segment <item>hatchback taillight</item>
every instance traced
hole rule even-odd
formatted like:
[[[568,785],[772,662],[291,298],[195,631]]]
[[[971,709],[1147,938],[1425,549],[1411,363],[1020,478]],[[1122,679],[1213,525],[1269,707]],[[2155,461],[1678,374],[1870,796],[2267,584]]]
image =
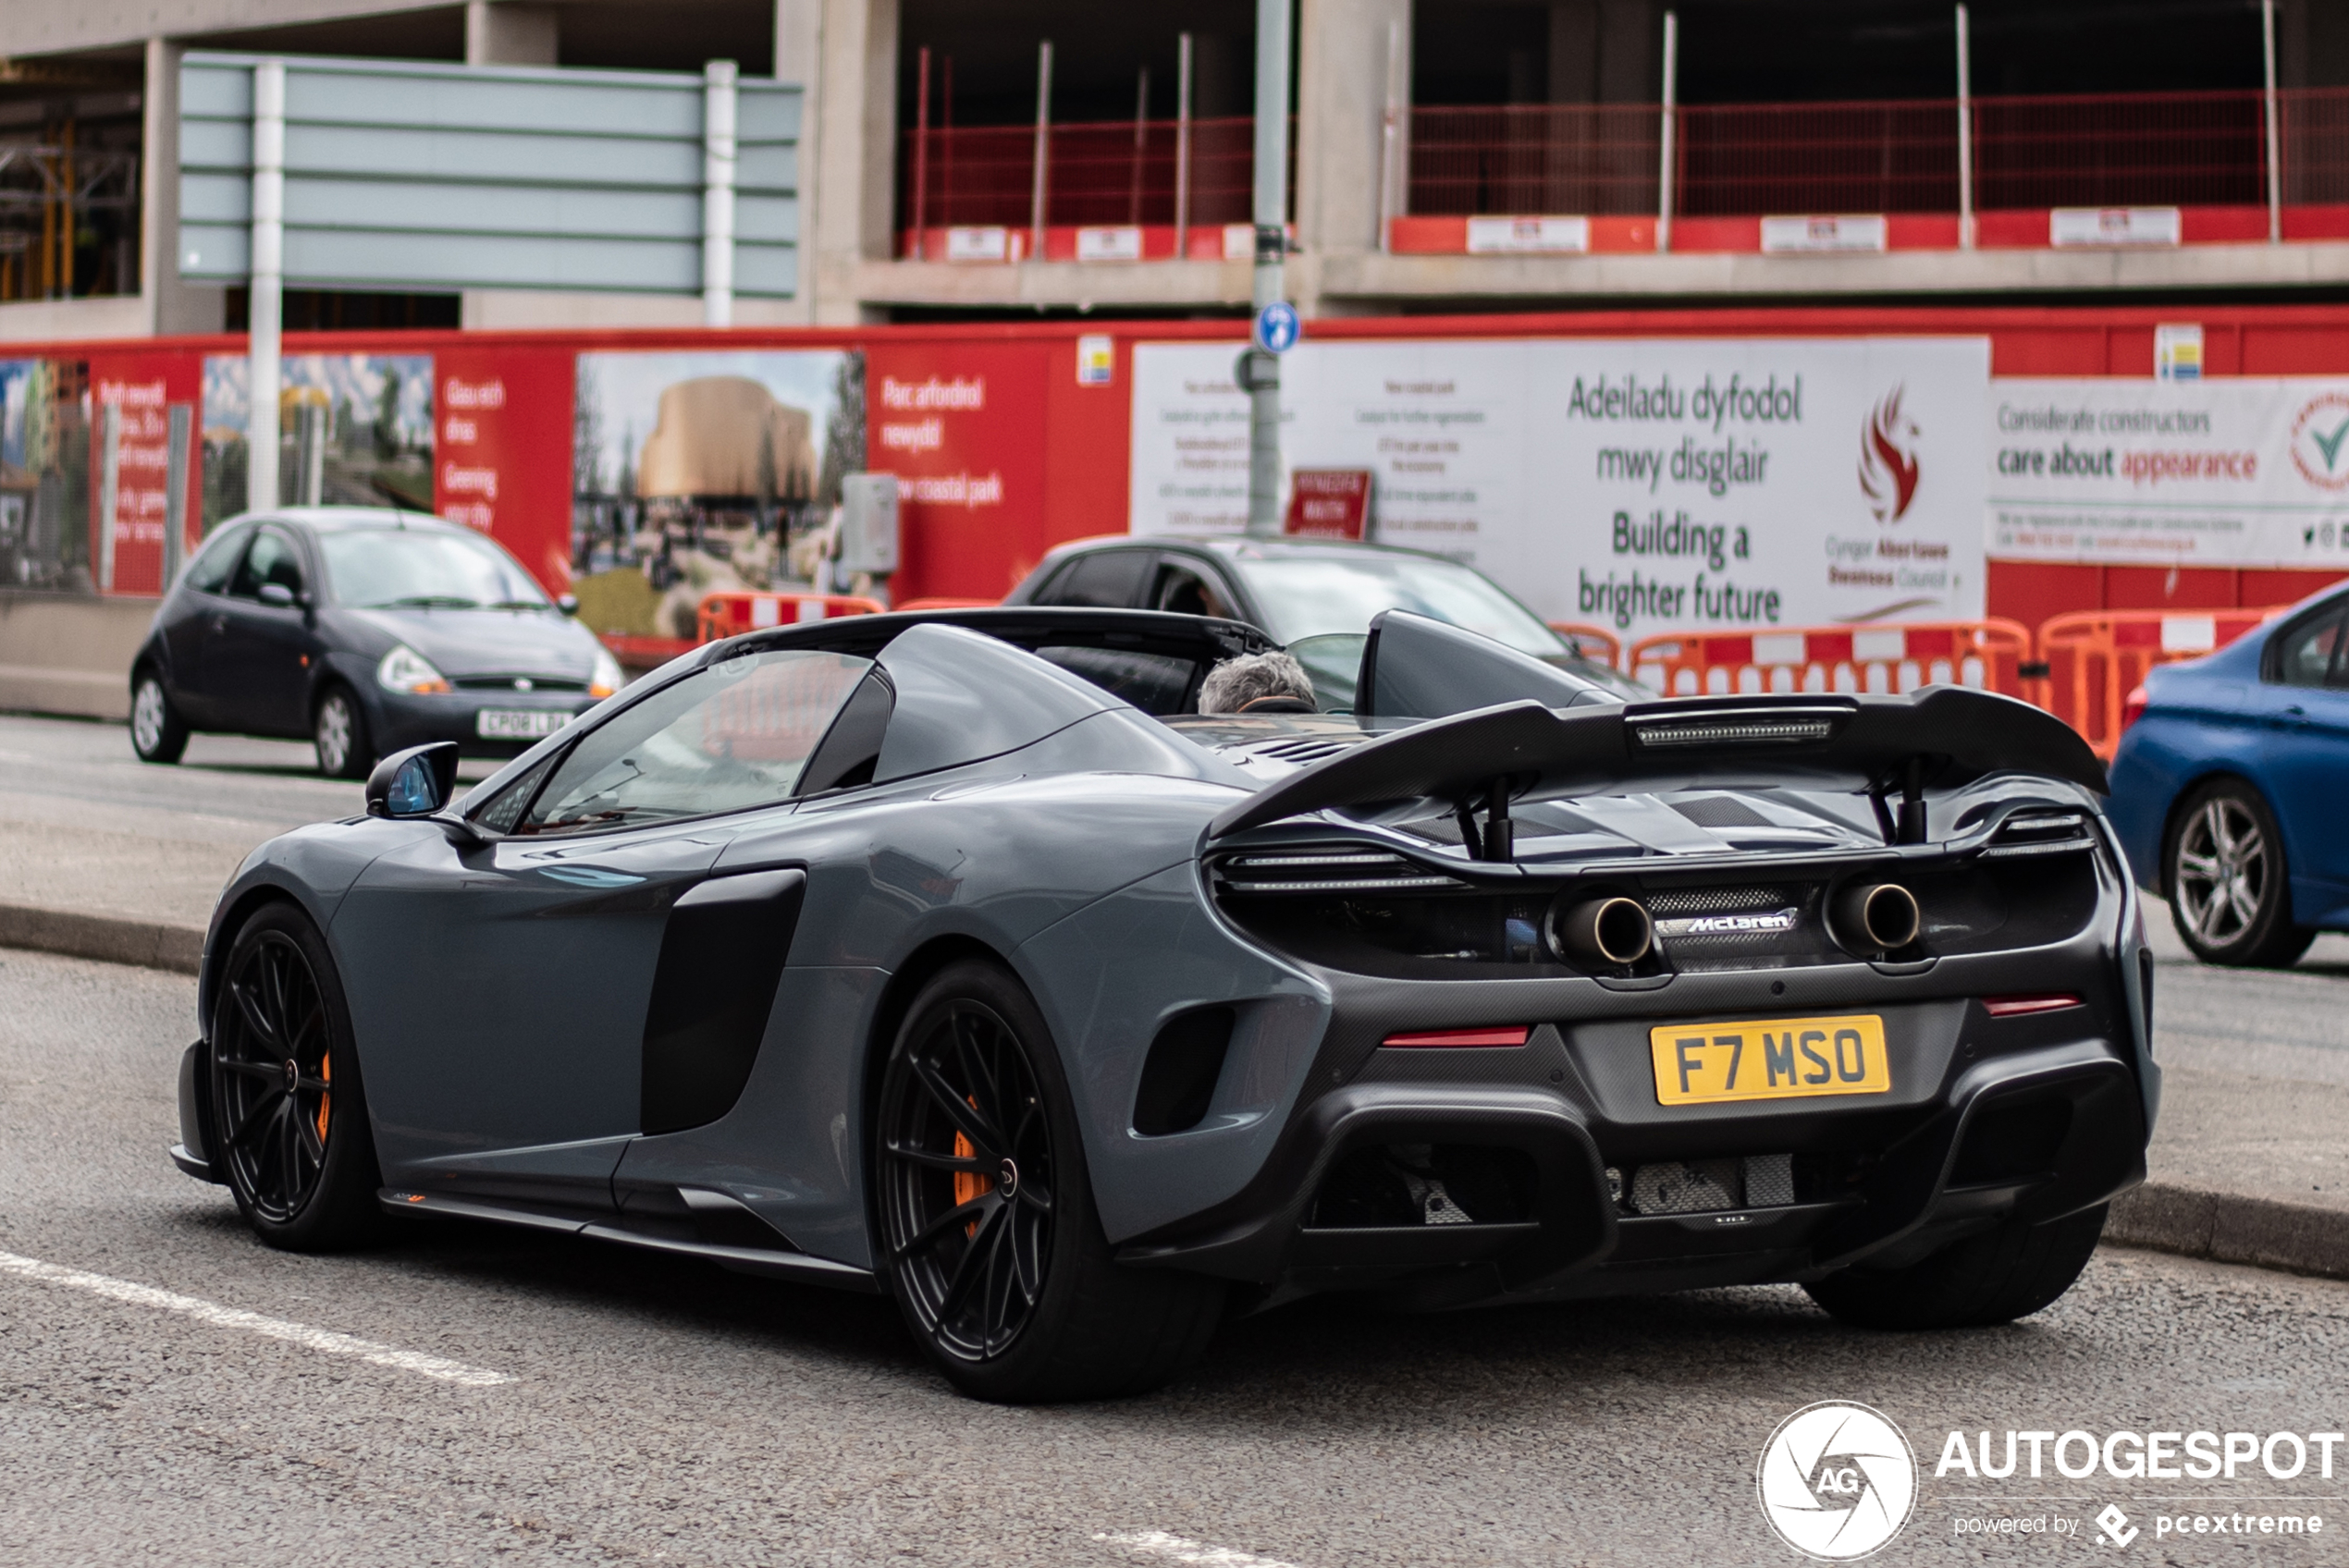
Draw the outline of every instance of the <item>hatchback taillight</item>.
[[[2150,701],[2146,684],[2140,683],[2129,692],[2123,700],[2121,717],[2121,728],[2124,731],[2144,715]]]

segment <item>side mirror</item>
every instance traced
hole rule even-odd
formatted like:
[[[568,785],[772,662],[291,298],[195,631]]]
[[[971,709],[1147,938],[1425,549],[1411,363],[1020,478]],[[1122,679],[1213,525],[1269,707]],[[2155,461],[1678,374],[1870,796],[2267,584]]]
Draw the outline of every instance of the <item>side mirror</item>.
[[[575,594],[566,593],[557,598],[556,605],[562,614],[568,617],[576,617],[579,612],[580,603]]]
[[[278,608],[291,608],[297,602],[297,596],[291,589],[281,583],[272,582],[261,584],[258,589],[258,598],[261,603]]]
[[[387,756],[375,765],[364,786],[365,810],[370,816],[400,819],[430,816],[443,808],[452,797],[459,750],[456,742],[440,742],[411,748]]]

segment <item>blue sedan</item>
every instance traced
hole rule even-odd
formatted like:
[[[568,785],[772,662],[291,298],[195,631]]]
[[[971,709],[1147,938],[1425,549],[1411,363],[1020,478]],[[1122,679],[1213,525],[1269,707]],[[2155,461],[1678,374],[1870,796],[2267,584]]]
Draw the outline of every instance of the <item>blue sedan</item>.
[[[2134,711],[2110,772],[2109,814],[2140,884],[2168,899],[2180,936],[2203,962],[2228,965],[2285,966],[2301,957],[2319,930],[2349,930],[2349,827],[2342,808],[2349,782],[2349,655],[2342,651],[2349,590],[2334,588],[2206,658],[2154,669],[2130,704]]]

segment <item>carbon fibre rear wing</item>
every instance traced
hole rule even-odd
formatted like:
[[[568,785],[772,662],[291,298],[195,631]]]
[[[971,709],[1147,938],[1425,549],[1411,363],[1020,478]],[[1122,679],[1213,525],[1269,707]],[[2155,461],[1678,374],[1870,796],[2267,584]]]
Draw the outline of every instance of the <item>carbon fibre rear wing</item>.
[[[1770,783],[1864,790],[1872,796],[1888,843],[1923,839],[1925,791],[1959,788],[1988,775],[2034,774],[2107,792],[2104,766],[2082,737],[2055,717],[2012,698],[1963,687],[1937,686],[1900,695],[1789,695],[1672,699],[1641,704],[1553,709],[1528,699],[1436,719],[1347,749],[1221,813],[1209,827],[1211,839],[1309,812],[1333,808],[1392,821],[1448,810],[1460,815],[1465,838],[1489,859],[1510,858],[1509,803],[1591,794]]]

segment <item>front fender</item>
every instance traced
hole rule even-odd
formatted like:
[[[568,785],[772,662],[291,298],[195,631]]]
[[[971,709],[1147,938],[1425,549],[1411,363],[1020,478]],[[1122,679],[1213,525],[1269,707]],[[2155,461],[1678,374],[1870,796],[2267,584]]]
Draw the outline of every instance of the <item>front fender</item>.
[[[236,936],[252,913],[267,902],[283,900],[299,905],[334,947],[333,919],[345,895],[369,864],[384,853],[441,830],[431,824],[361,817],[351,820],[309,825],[266,841],[250,853],[224,890],[209,921],[199,974],[198,1026],[206,1040],[223,968]]]

